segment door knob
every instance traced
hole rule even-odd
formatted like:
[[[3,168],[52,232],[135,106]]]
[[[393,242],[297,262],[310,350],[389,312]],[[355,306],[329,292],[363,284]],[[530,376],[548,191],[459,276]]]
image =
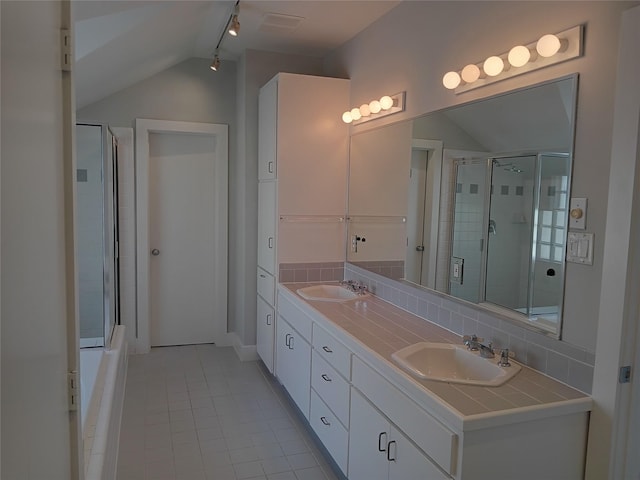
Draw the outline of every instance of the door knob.
[[[152,249],[151,253],[153,256],[157,256],[161,253],[160,252],[159,250],[154,248],[155,249]]]

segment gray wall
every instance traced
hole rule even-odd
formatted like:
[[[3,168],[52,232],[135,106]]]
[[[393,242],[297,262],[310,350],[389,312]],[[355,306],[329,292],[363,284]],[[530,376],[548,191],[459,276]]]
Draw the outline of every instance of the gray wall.
[[[85,107],[77,112],[77,121],[103,123],[113,126],[134,127],[135,119],[139,118],[229,124],[229,137],[234,139],[236,122],[235,95],[236,79],[236,62],[225,61],[218,72],[214,72],[209,68],[210,60],[198,58],[190,58],[158,74]],[[230,150],[230,162],[234,162],[235,152],[235,145],[231,144]]]
[[[401,2],[396,8],[328,57],[325,63],[327,73],[351,77],[351,104],[355,105],[389,92],[407,91],[407,108],[405,112],[375,122],[353,127],[354,132],[413,117],[454,105],[578,72],[580,77],[572,196],[589,198],[587,231],[595,233],[594,265],[590,266],[568,264],[563,341],[592,352],[595,348],[601,283],[603,244],[607,198],[607,183],[611,145],[614,84],[621,12],[638,2]],[[457,95],[444,88],[440,82],[444,73],[481,60],[492,54],[503,53],[516,44],[534,41],[543,34],[561,31],[579,24],[586,24],[584,57]],[[380,68],[380,59],[384,57],[384,68]]]

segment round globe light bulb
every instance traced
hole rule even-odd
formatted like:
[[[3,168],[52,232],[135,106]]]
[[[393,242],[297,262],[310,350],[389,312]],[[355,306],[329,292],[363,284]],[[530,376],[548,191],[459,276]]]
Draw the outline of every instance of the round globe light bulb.
[[[504,62],[500,57],[496,56],[491,56],[484,61],[483,68],[484,72],[489,76],[493,77],[499,75],[504,69]]]
[[[476,81],[480,78],[481,73],[479,68],[474,64],[469,64],[462,69],[461,75],[462,79],[467,83],[472,83]]]
[[[370,109],[369,104],[365,103],[360,106],[359,109],[360,112],[363,117],[367,117],[371,114],[371,110]]]
[[[531,57],[531,53],[529,49],[524,46],[520,45],[512,48],[508,55],[508,63],[514,67],[521,67],[527,64]]]
[[[393,99],[389,96],[384,96],[380,99],[380,103],[382,110],[389,110],[393,105]]]
[[[461,81],[460,75],[457,72],[451,71],[444,75],[442,80],[443,84],[446,88],[451,90],[456,88],[460,85]]]
[[[378,100],[374,100],[369,103],[369,107],[370,111],[372,114],[376,114],[380,112],[382,108],[379,101]]]
[[[555,35],[551,34],[548,34],[541,37],[538,41],[536,45],[536,49],[539,55],[546,58],[550,57],[554,55],[559,51],[561,47],[561,43],[559,38]]]
[[[353,118],[350,111],[347,111],[343,113],[342,117],[342,121],[347,124],[348,124],[352,123],[353,119]]]
[[[355,121],[359,120],[362,116],[358,108],[353,108],[350,112],[352,119]]]

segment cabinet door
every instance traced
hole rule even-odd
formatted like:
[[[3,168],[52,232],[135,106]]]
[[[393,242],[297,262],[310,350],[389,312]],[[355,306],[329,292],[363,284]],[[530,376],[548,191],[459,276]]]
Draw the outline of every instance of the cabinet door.
[[[258,210],[258,266],[275,276],[276,274],[276,256],[275,252],[276,246],[276,222],[277,218],[276,211],[276,183],[272,181],[260,182],[258,186],[259,199]]]
[[[391,440],[388,445],[389,455],[389,480],[446,480],[451,478],[441,472],[432,462],[399,431],[392,426],[390,433]]]
[[[257,339],[256,346],[258,354],[263,361],[269,372],[273,373],[274,359],[274,340],[275,326],[274,311],[273,307],[266,302],[262,297],[258,296],[257,299]]]
[[[259,180],[270,179],[276,178],[277,138],[277,123],[278,80],[275,78],[261,88],[259,95],[259,129],[258,133],[259,137],[258,166],[259,164],[258,176]]]
[[[387,420],[356,390],[352,388],[349,437],[348,479],[353,480],[384,480],[388,479],[389,465],[387,458],[387,446],[390,440],[390,426]]]
[[[279,316],[276,324],[277,338],[276,365],[276,374],[282,384],[307,419],[309,418],[311,359],[311,345],[291,327],[283,318]]]

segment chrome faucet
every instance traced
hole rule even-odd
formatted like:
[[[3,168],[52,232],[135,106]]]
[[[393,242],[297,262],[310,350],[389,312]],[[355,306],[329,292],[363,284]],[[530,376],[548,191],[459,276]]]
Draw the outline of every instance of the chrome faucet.
[[[495,354],[493,349],[492,342],[485,346],[482,342],[485,340],[483,338],[479,338],[475,335],[464,335],[463,338],[463,344],[471,351],[479,351],[481,357],[486,358],[494,358]]]
[[[359,295],[365,295],[367,291],[367,286],[363,283],[353,280],[343,280],[338,283],[343,286],[349,290],[358,294]]]

